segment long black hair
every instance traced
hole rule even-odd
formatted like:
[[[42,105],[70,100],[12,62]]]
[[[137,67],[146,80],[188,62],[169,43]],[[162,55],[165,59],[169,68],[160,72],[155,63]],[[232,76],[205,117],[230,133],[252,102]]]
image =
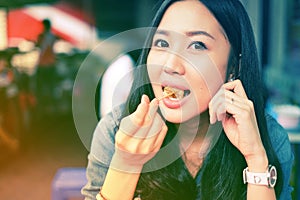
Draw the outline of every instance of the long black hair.
[[[201,168],[201,179],[198,185],[195,179],[191,176],[184,163],[181,157],[168,166],[153,172],[142,173],[135,192],[140,195],[143,200],[150,199],[194,199],[198,198],[205,199],[246,199],[247,186],[243,183],[242,176],[242,171],[247,165],[245,159],[238,149],[232,145],[223,131],[213,149],[209,152],[204,161]],[[227,71],[227,75],[232,72],[238,73],[238,77],[242,83],[249,99],[253,102],[262,141],[267,153],[268,159],[270,163],[276,166],[278,173],[278,181],[275,188],[276,194],[278,197],[282,188],[282,171],[277,157],[273,149],[268,133],[264,110],[264,103],[262,87],[262,80],[253,31],[247,13],[239,0],[198,0],[206,6],[218,21],[224,30],[231,45],[231,51],[228,63]],[[125,116],[135,111],[143,94],[147,94],[151,100],[154,96],[146,69],[136,70],[130,96],[126,103]],[[158,27],[163,15],[169,6],[179,0],[166,0],[163,1],[152,22],[151,27]],[[144,48],[139,59],[138,66],[145,66],[155,30],[150,32]],[[169,129],[164,144],[168,143],[173,137],[176,132],[173,124],[167,122]]]

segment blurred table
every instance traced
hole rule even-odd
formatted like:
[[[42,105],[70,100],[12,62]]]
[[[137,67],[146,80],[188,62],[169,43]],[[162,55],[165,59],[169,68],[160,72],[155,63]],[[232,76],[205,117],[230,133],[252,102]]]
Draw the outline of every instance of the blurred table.
[[[300,142],[300,131],[298,132],[288,132],[290,142],[294,144],[299,144]]]
[[[295,159],[293,168],[292,173],[292,177],[291,177],[294,189],[293,194],[295,196],[293,196],[295,200],[300,200],[300,177],[299,166],[300,162],[299,158],[300,152],[300,131],[288,131],[289,140],[290,140],[294,153]]]

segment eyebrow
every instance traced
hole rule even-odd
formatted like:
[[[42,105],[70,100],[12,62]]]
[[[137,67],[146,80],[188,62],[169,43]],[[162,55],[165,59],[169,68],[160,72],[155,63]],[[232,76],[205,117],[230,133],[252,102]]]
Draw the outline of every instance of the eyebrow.
[[[212,36],[212,35],[205,31],[191,31],[187,32],[184,34],[190,37],[198,35],[203,35],[208,37],[214,40],[216,39]],[[169,31],[161,30],[157,30],[155,34],[160,34],[168,36],[169,35]]]
[[[168,36],[169,34],[169,32],[164,30],[158,30],[155,32],[155,34],[159,34]]]
[[[205,31],[189,31],[191,32],[186,32],[185,34],[190,37],[192,36],[199,35],[204,35],[211,38],[211,39],[215,40],[215,39],[212,35]]]

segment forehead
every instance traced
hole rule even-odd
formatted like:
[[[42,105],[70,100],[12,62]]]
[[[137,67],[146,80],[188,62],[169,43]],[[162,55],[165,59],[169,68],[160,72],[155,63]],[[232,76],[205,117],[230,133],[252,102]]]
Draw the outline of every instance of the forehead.
[[[222,34],[223,36],[223,30],[219,23],[210,11],[200,2],[196,0],[186,0],[182,1],[179,1],[172,4],[166,11],[158,27],[164,30],[170,30],[181,33],[185,33],[185,32],[201,30],[209,32],[215,35]]]

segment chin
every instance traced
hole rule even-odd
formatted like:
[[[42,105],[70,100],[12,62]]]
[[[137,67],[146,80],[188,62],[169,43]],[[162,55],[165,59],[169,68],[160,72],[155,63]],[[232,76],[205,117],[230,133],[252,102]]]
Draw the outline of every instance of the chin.
[[[166,121],[177,124],[184,123],[192,119],[199,117],[199,113],[197,112],[183,112],[178,110],[174,111],[175,110],[164,109],[162,108],[160,109],[163,117]]]
[[[162,114],[163,118],[169,122],[178,124],[180,123],[184,123],[190,121],[200,120],[201,113],[204,113],[206,110],[207,112],[208,107],[207,105],[203,106],[197,107],[194,106],[194,109],[188,109],[184,108],[180,109],[170,109],[164,106],[165,105],[160,105],[160,110]]]

